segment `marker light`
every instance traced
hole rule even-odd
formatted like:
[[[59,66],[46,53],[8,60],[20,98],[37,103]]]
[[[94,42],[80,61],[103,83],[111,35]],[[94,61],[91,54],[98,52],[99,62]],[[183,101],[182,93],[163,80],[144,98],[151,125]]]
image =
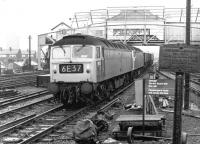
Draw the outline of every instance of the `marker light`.
[[[53,73],[56,74],[57,72],[57,66],[55,65],[53,65]]]
[[[90,73],[90,65],[88,63],[86,66],[86,72],[89,73]]]

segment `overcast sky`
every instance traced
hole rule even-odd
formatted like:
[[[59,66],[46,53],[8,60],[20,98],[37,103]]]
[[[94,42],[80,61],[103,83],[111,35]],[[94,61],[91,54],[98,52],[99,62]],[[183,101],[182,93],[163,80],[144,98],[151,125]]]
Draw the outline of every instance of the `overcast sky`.
[[[180,7],[185,8],[186,4],[186,0],[0,0],[0,47],[6,48],[9,42],[14,42],[19,43],[21,49],[28,49],[28,36],[31,35],[32,37],[32,49],[37,49],[37,35],[48,32],[55,26],[59,23],[62,22],[69,24],[69,18],[73,17],[75,12],[87,12],[91,10],[98,9],[104,9],[108,7],[133,6],[164,6],[168,8],[174,7],[179,9]],[[192,7],[200,7],[200,0],[192,0]]]

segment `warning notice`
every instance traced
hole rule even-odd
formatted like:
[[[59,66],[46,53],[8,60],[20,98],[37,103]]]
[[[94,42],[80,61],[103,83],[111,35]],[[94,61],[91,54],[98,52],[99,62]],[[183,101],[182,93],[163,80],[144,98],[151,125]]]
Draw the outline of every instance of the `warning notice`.
[[[182,45],[178,44],[171,44],[169,45],[164,45],[160,47],[159,64],[159,69],[165,71],[180,72],[195,73],[199,73],[200,71],[200,46],[187,46],[183,44]]]
[[[174,96],[175,94],[175,82],[174,80],[164,79],[158,79],[154,80],[150,79],[145,79],[145,94],[152,95],[167,95]]]

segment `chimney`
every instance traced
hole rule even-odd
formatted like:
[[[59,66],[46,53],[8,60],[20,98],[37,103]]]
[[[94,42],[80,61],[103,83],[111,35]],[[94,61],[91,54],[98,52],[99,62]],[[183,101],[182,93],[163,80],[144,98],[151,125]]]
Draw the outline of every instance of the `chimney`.
[[[2,49],[4,48],[0,47],[0,51],[4,50]]]
[[[9,50],[12,51],[12,47],[9,47]]]

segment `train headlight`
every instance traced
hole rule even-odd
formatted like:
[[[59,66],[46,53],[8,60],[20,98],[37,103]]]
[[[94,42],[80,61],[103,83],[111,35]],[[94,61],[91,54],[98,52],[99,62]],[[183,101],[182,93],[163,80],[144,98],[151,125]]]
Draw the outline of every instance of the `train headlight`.
[[[53,65],[53,73],[56,74],[57,72],[57,66],[55,65]]]
[[[86,72],[89,73],[90,73],[91,69],[90,71],[90,65],[88,63],[86,66]]]

